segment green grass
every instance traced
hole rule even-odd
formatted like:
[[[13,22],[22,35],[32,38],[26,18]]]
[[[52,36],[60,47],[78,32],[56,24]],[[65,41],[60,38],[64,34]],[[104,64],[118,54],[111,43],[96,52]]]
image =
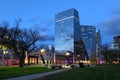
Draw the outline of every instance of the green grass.
[[[48,76],[40,79],[35,79],[38,80],[120,80],[120,65],[111,65],[107,66],[103,66],[95,67],[82,68],[78,68],[74,69],[64,72],[53,75]]]
[[[26,67],[22,68],[16,67],[0,67],[0,80],[2,79],[14,77],[26,75],[32,74],[41,73],[49,71],[52,71],[52,69],[48,69],[45,67]]]

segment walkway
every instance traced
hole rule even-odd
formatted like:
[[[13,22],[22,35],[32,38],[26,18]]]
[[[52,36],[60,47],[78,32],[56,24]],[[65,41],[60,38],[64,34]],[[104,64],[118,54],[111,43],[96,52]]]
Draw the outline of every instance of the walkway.
[[[38,74],[28,75],[14,78],[4,79],[7,80],[31,80],[43,77],[54,74],[65,71],[72,69],[70,68],[64,68],[66,69],[62,69],[49,72],[42,73]]]

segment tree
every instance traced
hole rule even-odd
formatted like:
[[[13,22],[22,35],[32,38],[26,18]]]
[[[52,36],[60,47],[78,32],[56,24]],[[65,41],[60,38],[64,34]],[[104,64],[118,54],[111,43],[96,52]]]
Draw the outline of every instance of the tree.
[[[109,50],[108,51],[108,47],[109,46],[106,45],[102,46],[102,54],[104,58],[104,60],[107,62],[105,63],[110,63],[111,61],[111,54]]]
[[[111,56],[112,61],[119,61],[120,64],[120,50],[110,50]]]
[[[120,51],[118,50],[109,50],[107,46],[103,46],[102,49],[102,55],[103,55],[106,62],[107,63],[111,64],[113,60],[114,61],[118,61],[118,60],[120,56]]]
[[[5,45],[10,49],[18,56],[19,60],[19,67],[23,67],[24,66],[25,52],[26,51],[29,53],[34,50],[37,46],[36,47],[36,42],[40,40],[41,37],[40,36],[38,32],[34,30],[20,29],[20,24],[21,20],[19,19],[15,21],[15,26],[9,29],[9,28],[5,26],[7,25],[4,25],[1,27],[0,34],[1,32],[0,37],[0,44],[4,44]],[[2,30],[3,28],[3,32]]]

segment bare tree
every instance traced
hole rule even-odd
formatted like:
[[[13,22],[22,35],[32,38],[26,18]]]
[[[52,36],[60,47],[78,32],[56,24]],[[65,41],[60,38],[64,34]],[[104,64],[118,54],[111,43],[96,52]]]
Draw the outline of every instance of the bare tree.
[[[40,36],[38,32],[34,30],[20,29],[20,24],[21,20],[19,19],[15,21],[15,26],[9,29],[4,26],[0,28],[4,30],[5,31],[0,30],[0,43],[5,45],[10,49],[18,56],[19,60],[19,67],[23,67],[24,66],[25,52],[26,50],[28,53],[34,50],[37,46],[36,47],[36,42],[40,40]]]

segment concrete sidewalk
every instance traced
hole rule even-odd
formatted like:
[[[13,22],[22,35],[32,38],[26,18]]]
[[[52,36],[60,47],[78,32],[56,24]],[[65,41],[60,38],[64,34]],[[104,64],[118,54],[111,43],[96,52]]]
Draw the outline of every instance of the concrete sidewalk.
[[[54,74],[65,71],[72,69],[70,68],[64,68],[66,69],[62,69],[49,72],[42,73],[38,74],[28,75],[14,78],[4,79],[7,80],[31,80],[43,77]]]

